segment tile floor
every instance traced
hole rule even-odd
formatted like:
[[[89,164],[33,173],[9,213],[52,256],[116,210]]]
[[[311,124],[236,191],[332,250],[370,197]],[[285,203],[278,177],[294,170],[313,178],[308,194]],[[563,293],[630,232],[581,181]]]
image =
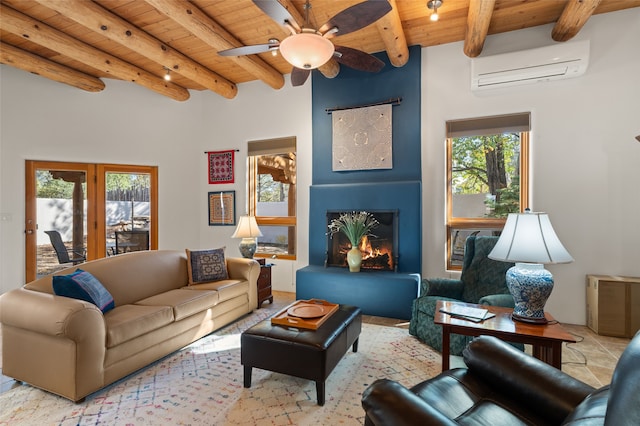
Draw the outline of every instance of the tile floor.
[[[596,388],[609,383],[616,363],[630,339],[602,336],[598,335],[585,326],[564,324],[565,329],[576,337],[577,343],[573,344],[563,344],[563,363],[562,370],[568,374]],[[364,315],[362,321],[373,324],[408,328],[408,324],[405,320]],[[284,307],[295,300],[295,294],[287,292],[274,292],[274,307]],[[0,392],[5,392],[18,384],[14,380],[1,374],[2,360],[0,355]],[[451,366],[461,365],[461,359],[452,359]],[[2,348],[0,338],[0,354]]]

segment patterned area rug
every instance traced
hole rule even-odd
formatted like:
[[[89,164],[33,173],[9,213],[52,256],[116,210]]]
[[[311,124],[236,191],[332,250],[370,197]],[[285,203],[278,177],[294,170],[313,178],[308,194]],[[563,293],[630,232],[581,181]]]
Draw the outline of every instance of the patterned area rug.
[[[324,406],[317,406],[315,382],[257,369],[253,369],[252,388],[243,389],[243,369],[240,363],[240,332],[273,313],[262,309],[239,321],[87,397],[84,403],[75,404],[65,399],[26,385],[19,386],[0,395],[0,424],[21,425],[156,425],[164,424],[183,425],[363,425],[364,413],[360,402],[363,391],[377,378],[389,378],[410,386],[435,375],[440,371],[441,361],[440,355],[408,334],[407,329],[364,324],[357,353],[349,351],[331,374],[326,383],[326,401]]]

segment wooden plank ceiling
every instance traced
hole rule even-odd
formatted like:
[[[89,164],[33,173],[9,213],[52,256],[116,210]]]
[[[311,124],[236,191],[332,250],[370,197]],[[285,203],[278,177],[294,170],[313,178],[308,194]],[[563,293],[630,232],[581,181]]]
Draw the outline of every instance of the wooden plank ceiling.
[[[107,78],[127,80],[179,101],[189,99],[189,90],[210,90],[229,99],[237,95],[237,83],[259,80],[277,90],[284,85],[283,75],[291,72],[291,66],[279,55],[268,53],[239,57],[221,57],[217,51],[239,46],[268,43],[271,38],[283,40],[289,33],[265,14],[250,0],[13,0],[0,0],[0,62],[30,72],[89,91],[99,91],[105,88],[103,80]],[[373,53],[386,51],[393,66],[403,66],[408,59],[407,46],[418,45],[425,47],[464,40],[463,50],[467,56],[474,57],[481,53],[486,36],[554,22],[548,42],[569,40],[577,34],[592,15],[640,6],[640,0],[444,0],[438,11],[441,18],[436,23],[428,19],[432,12],[426,6],[426,0],[388,0],[394,9],[377,22],[352,33],[332,38],[335,44]],[[310,19],[313,27],[318,28],[335,14],[363,0],[311,0]],[[273,0],[281,3],[298,22],[304,23],[305,0]],[[340,66],[333,60],[319,69],[325,77],[331,78],[338,74]],[[171,82],[164,81],[167,68],[171,70]]]

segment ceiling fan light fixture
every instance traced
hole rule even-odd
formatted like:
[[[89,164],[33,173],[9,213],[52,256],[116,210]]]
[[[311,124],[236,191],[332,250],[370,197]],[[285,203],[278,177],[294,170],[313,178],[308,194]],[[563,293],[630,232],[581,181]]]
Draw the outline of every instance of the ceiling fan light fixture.
[[[286,38],[280,43],[279,48],[280,52],[284,59],[296,68],[305,69],[314,69],[323,65],[332,58],[335,49],[333,43],[313,30],[304,29],[301,33],[292,35]]]
[[[434,21],[438,21],[439,17],[437,9],[442,6],[443,0],[428,0],[427,5],[428,9],[432,9],[434,11],[433,12],[430,17],[430,20],[436,22]]]

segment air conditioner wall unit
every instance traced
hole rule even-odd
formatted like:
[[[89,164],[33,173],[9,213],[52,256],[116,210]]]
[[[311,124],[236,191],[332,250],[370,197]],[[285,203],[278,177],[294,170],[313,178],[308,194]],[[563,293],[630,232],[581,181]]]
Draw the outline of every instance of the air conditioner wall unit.
[[[506,87],[555,80],[577,77],[585,73],[589,63],[589,40],[565,43],[527,50],[471,59],[471,90],[481,90]]]

